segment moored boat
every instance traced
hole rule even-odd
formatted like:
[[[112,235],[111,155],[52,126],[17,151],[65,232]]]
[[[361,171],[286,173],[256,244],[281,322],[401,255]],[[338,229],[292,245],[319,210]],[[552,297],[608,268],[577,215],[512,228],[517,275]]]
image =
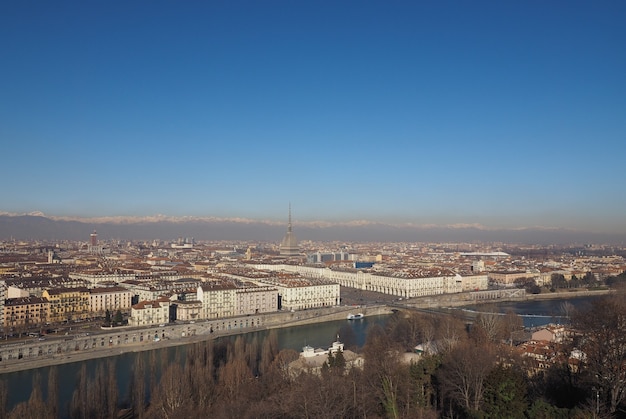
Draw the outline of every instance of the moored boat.
[[[359,313],[355,314],[350,313],[347,317],[348,320],[356,320],[361,319],[365,316],[364,315],[363,313]]]

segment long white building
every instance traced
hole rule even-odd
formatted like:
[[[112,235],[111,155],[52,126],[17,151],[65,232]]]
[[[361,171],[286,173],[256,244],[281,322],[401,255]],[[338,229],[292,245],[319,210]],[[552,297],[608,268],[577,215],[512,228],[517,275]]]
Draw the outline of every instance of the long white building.
[[[279,304],[278,308],[288,310],[299,310],[322,307],[330,307],[340,304],[340,285],[336,282],[327,279],[321,276],[314,271],[307,271],[307,275],[294,270],[267,269],[261,270],[252,266],[235,268],[231,267],[219,273],[240,281],[252,282],[260,286],[270,286],[278,289]],[[290,265],[262,265],[277,267]]]
[[[260,270],[279,271],[296,273],[305,277],[321,279],[348,287],[377,292],[407,298],[463,292],[463,291],[487,289],[488,281],[487,275],[462,276],[448,269],[408,269],[397,271],[390,270],[382,272],[368,271],[345,268],[319,268],[315,267],[281,264],[260,264],[253,267]]]

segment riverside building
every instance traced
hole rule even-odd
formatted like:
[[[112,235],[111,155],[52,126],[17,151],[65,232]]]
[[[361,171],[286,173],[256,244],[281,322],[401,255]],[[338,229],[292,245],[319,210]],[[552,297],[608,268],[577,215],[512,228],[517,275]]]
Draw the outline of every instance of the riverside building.
[[[450,293],[457,293],[466,290],[480,290],[487,289],[488,281],[487,275],[480,275],[462,276],[449,269],[443,268],[408,268],[400,270],[368,271],[345,267],[321,268],[316,267],[281,264],[259,264],[253,266],[260,270],[296,273],[304,277],[321,279],[348,287],[398,296],[404,298],[409,298]]]

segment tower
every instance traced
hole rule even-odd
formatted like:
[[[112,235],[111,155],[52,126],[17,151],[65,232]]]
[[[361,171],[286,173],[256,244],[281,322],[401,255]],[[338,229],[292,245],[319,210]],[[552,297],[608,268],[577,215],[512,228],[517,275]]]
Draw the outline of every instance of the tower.
[[[103,249],[103,246],[99,245],[98,246],[98,242],[97,233],[95,229],[90,235],[90,241],[88,247],[88,251],[91,253],[97,254],[102,253]]]
[[[285,256],[297,256],[300,254],[298,245],[297,240],[295,236],[292,231],[291,210],[291,206],[289,203],[289,210],[288,227],[287,232],[282,241],[280,247],[280,255]]]

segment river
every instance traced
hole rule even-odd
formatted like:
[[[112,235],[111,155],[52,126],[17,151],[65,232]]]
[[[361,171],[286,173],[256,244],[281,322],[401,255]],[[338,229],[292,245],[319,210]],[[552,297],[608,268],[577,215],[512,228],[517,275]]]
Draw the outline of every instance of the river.
[[[115,363],[119,400],[124,403],[128,398],[132,373],[132,366],[138,357],[143,357],[144,365],[149,365],[149,360],[154,354],[158,360],[165,354],[169,360],[184,359],[186,351],[186,346],[175,346],[149,351],[123,353],[110,358],[100,358],[58,365],[56,366],[59,379],[59,407],[64,419],[67,415],[67,408],[72,398],[78,374],[82,366],[86,365],[87,371],[93,375],[99,365],[104,364],[106,371],[106,363],[113,358]],[[362,347],[365,342],[368,328],[375,324],[384,325],[390,315],[370,316],[356,321],[340,320],[293,327],[276,329],[279,349],[292,349],[300,352],[303,346],[308,345],[315,347],[328,347],[336,339],[337,335],[343,333],[344,337],[340,337],[347,347],[353,346]],[[28,400],[31,393],[34,375],[39,374],[44,400],[47,393],[47,384],[50,367],[44,367],[38,369],[34,369],[2,374],[0,380],[4,380],[8,385],[8,394],[7,407],[9,411],[18,403]],[[252,340],[256,337],[260,343],[270,333],[268,329],[243,334],[244,338]],[[232,335],[218,339],[236,339],[237,335]]]
[[[511,311],[519,315],[523,318],[524,326],[528,328],[536,327],[545,325],[549,323],[568,324],[569,320],[568,315],[568,306],[581,310],[589,306],[592,301],[598,298],[597,296],[584,296],[575,298],[561,299],[550,299],[518,301],[509,301],[493,303],[487,303],[468,306],[458,309],[477,313],[494,312],[504,314]]]

